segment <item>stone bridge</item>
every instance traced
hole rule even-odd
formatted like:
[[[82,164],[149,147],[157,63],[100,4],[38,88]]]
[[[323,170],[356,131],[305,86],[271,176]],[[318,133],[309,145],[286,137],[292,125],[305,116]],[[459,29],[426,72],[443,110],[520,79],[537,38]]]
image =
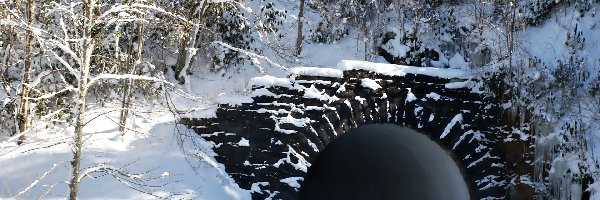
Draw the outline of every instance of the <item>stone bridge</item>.
[[[473,76],[463,70],[410,67],[387,64],[377,64],[359,61],[341,61],[336,68],[320,68],[300,67],[292,69],[289,78],[278,78],[267,76],[251,79],[252,91],[248,102],[233,104],[221,104],[216,112],[216,118],[197,119],[185,118],[179,122],[192,128],[205,140],[213,143],[217,161],[224,164],[226,172],[243,188],[251,190],[254,199],[297,199],[299,190],[308,169],[319,153],[336,137],[354,128],[367,124],[392,124],[409,128],[427,136],[451,154],[461,171],[472,199],[532,198],[531,187],[524,184],[532,168],[529,164],[530,141],[511,134],[511,126],[503,123],[506,111],[500,102],[487,92],[484,85]]]

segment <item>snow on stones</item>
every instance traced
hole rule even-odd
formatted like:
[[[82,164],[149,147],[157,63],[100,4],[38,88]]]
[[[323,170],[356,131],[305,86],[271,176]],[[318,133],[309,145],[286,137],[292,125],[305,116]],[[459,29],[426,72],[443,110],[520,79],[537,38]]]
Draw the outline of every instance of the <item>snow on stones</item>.
[[[302,171],[306,173],[311,164],[301,155],[294,150],[289,144],[288,147],[288,151],[283,153],[286,154],[286,157],[279,160],[274,164],[273,165],[274,167],[279,168],[282,164],[286,163],[290,164],[296,169]],[[292,162],[292,160],[290,156],[294,156],[299,161],[296,163]]]
[[[393,76],[404,76],[407,74],[416,74],[429,76],[447,79],[459,78],[464,79],[472,77],[466,70],[456,69],[449,69],[426,67],[416,67],[400,65],[377,63],[368,62],[364,61],[342,60],[337,65],[337,69],[346,71],[351,70],[362,70],[371,71],[378,74],[382,75]]]
[[[289,115],[278,119],[282,123],[292,124],[297,127],[305,127],[306,125],[311,123],[311,119],[307,117],[303,118],[295,118]]]
[[[305,127],[306,125],[311,123],[311,119],[309,118],[301,118],[299,119],[295,118],[288,114],[288,115],[284,117],[279,117],[273,116],[269,117],[274,120],[275,124],[275,131],[287,134],[292,134],[298,132],[294,130],[289,130],[281,128],[281,124],[291,124],[297,127]]]
[[[501,177],[494,175],[488,175],[482,179],[478,181],[477,180],[477,185],[482,187],[478,188],[481,190],[485,190],[496,186],[502,186],[506,184],[506,181],[502,180],[503,181],[497,181],[497,179],[501,178]],[[480,186],[484,183],[488,183],[486,185],[482,186]],[[487,198],[490,199],[498,199],[496,198]]]
[[[440,100],[441,96],[438,94],[434,92],[430,92],[430,93],[425,95],[427,96],[425,97],[433,99],[437,101]]]
[[[249,140],[246,139],[242,137],[241,139],[237,144],[238,146],[242,146],[249,147],[250,145]]]
[[[302,177],[288,177],[290,178],[281,179],[280,182],[288,184],[289,186],[293,188],[300,189],[301,186],[299,182],[297,181],[302,181],[305,179]]]
[[[307,67],[296,67],[290,69],[290,73],[297,75],[312,76],[324,77],[343,78],[343,71],[338,69],[331,68],[327,68]]]
[[[417,100],[417,98],[412,92],[410,88],[408,88],[408,91],[407,96],[405,101],[406,103],[411,102]]]
[[[249,96],[250,97],[266,96],[275,97],[279,97],[279,95],[276,95],[267,89],[265,88],[261,88],[253,90]]]
[[[256,182],[258,183],[253,183],[251,186],[251,190],[249,191],[253,192],[260,193],[262,194],[263,193],[261,188],[259,187],[262,186],[267,186],[270,184],[267,182]]]
[[[249,82],[249,86],[257,86],[272,87],[276,86],[288,88],[293,88],[293,86],[289,78],[278,78],[273,76],[267,75],[264,76],[252,78]]]
[[[380,98],[381,99],[387,99],[388,98],[387,93],[384,92]]]
[[[369,88],[373,90],[377,90],[382,88],[377,82],[377,81],[372,79],[366,78],[365,78],[361,80],[361,86],[366,87],[364,88]]]
[[[454,127],[457,122],[461,122],[463,119],[463,117],[461,113],[455,115],[451,121],[445,128],[445,129],[441,135],[440,134],[440,139],[442,139],[446,137],[450,132],[453,127]]]
[[[217,103],[221,104],[236,105],[240,105],[244,103],[252,103],[253,101],[253,99],[249,96],[240,94],[230,93],[221,93],[217,98]]]
[[[305,88],[304,91],[304,98],[313,99],[317,99],[322,101],[326,101],[330,103],[334,101],[340,100],[339,99],[339,98],[335,96],[331,96],[327,94],[323,91],[320,91],[312,85],[311,86],[310,88]]]
[[[419,106],[417,106],[414,110],[414,114],[415,116],[419,116],[422,111],[423,111],[423,107]]]
[[[336,94],[342,93],[347,91],[346,90],[345,83],[343,84],[341,84],[338,89],[337,91],[336,89]]]
[[[460,81],[452,82],[445,84],[445,88],[449,89],[453,89],[466,88],[471,86],[472,85],[472,81],[468,80],[469,81]]]
[[[259,108],[261,109],[255,110],[255,112],[260,113],[268,113],[277,115],[282,114],[289,114],[293,111],[288,111],[284,109],[272,110],[267,109],[263,108]]]
[[[469,164],[467,167],[468,168],[470,168],[476,165],[481,162],[485,159],[492,158],[497,158],[499,157],[491,156],[491,155],[488,151],[487,153],[483,155],[483,156]]]
[[[456,149],[456,148],[466,137],[467,136],[474,133],[473,130],[469,130],[465,132],[459,137],[459,139],[454,145],[452,149],[452,150]]]

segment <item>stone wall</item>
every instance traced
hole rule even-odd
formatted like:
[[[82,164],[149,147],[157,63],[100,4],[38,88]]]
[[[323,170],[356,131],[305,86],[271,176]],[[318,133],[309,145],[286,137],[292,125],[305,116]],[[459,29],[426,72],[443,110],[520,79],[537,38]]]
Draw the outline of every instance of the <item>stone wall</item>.
[[[222,104],[217,110],[217,117],[206,119],[181,119],[180,123],[185,124],[192,128],[204,139],[215,143],[213,150],[218,154],[217,161],[224,164],[226,172],[243,188],[251,190],[254,199],[264,199],[270,197],[277,199],[296,199],[304,176],[310,164],[327,144],[344,132],[364,124],[388,123],[411,128],[429,137],[451,153],[461,169],[474,199],[484,199],[503,198],[508,196],[511,181],[516,175],[515,166],[525,165],[525,160],[509,160],[510,149],[499,147],[506,146],[502,135],[508,128],[500,120],[503,110],[494,99],[467,87],[473,80],[449,79],[417,74],[407,74],[403,76],[387,76],[363,70],[343,71],[343,77],[336,77],[293,75],[287,79],[291,86],[273,85],[253,85],[252,102],[239,105]]]

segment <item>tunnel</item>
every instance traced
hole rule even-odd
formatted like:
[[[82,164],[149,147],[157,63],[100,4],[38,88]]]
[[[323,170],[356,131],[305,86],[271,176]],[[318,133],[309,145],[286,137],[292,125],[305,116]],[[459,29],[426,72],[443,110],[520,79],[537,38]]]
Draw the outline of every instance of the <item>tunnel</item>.
[[[390,124],[371,124],[352,129],[334,140],[320,153],[309,169],[300,189],[300,199],[312,200],[323,199],[386,199],[459,200],[470,199],[469,189],[457,164],[449,153],[436,143],[426,136],[410,129]]]
[[[259,81],[252,85],[252,103],[220,103],[213,118],[182,118],[180,122],[191,128],[203,139],[213,144],[211,148],[215,153],[215,160],[224,165],[224,169],[240,188],[251,190],[253,199],[298,199],[302,196],[312,199],[508,199],[516,176],[529,176],[534,171],[530,164],[528,141],[506,140],[507,134],[514,129],[504,119],[505,107],[496,98],[475,92],[469,87],[458,86],[470,81],[460,77],[438,77],[415,73],[389,75],[369,70],[348,69],[342,72],[339,77],[329,77],[310,75],[295,75],[270,81]],[[534,189],[525,185],[519,193],[532,198]],[[365,87],[365,83],[374,80],[380,85],[379,89]],[[366,68],[370,64],[358,63]]]

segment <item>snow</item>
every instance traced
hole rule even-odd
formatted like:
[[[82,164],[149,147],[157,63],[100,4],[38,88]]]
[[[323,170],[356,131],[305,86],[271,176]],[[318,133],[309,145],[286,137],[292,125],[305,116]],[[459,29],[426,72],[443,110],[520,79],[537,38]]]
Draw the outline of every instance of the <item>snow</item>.
[[[280,95],[277,95],[268,90],[269,89],[264,88],[260,88],[251,92],[251,94],[247,97],[253,97],[266,96],[277,97]]]
[[[467,71],[459,69],[448,69],[428,67],[418,67],[399,65],[379,63],[368,62],[364,61],[346,60],[341,60],[337,65],[337,69],[344,70],[365,70],[374,72],[378,74],[392,76],[404,76],[407,74],[415,74],[424,75],[442,78],[446,79],[461,78],[470,78],[472,75],[467,72]]]
[[[461,113],[455,115],[450,122],[449,122],[440,136],[440,139],[442,139],[446,137],[450,132],[452,128],[457,124],[455,123],[461,122],[463,119],[463,117]]]
[[[251,187],[251,190],[249,191],[259,193],[263,193],[260,187],[261,186],[267,186],[270,184],[267,182],[260,182],[256,183],[253,183]]]
[[[2,102],[2,108],[6,107],[6,106],[11,100],[11,99],[6,97]],[[3,96],[6,94],[0,93],[0,95],[4,95]],[[1,90],[0,92],[2,92]]]
[[[339,100],[339,98],[335,96],[331,96],[325,93],[325,91],[320,91],[312,85],[311,86],[310,88],[305,88],[303,97],[305,98],[314,99],[318,99],[322,101],[332,102],[335,101]]]
[[[407,96],[405,102],[411,102],[417,100],[417,98],[412,92],[410,88],[408,88],[408,91]]]
[[[231,93],[222,93],[220,94],[219,94],[217,99],[216,102],[220,104],[239,105],[243,104],[244,103],[251,103],[253,102],[253,98],[252,100],[251,96],[241,94]],[[263,96],[267,96],[269,95],[265,95]]]
[[[453,89],[466,88],[471,86],[472,82],[470,80],[468,81],[462,81],[452,82],[445,84],[445,88],[449,89]]]
[[[288,177],[290,178],[281,179],[280,182],[285,183],[294,188],[300,189],[301,184],[297,181],[302,181],[305,179],[302,177]]]
[[[415,116],[419,116],[419,114],[423,111],[423,107],[419,106],[417,106],[414,110],[414,114]]]
[[[290,69],[290,73],[297,75],[314,76],[326,77],[343,78],[343,71],[336,69],[332,68],[328,68],[308,67],[296,67]]]
[[[300,170],[304,172],[308,172],[307,171],[310,166],[310,163],[302,156],[295,151],[289,144],[288,146],[288,151],[283,153],[287,154],[286,155],[286,157],[279,160],[275,163],[273,165],[274,167],[279,168],[282,164],[287,163],[292,165],[295,169]],[[296,163],[292,162],[291,156],[294,156],[298,162]]]
[[[244,146],[249,147],[250,145],[249,140],[246,139],[242,137],[241,140],[236,144],[239,146]]]
[[[473,134],[473,130],[469,130],[465,132],[459,137],[459,139],[454,145],[452,149],[454,150],[466,137],[467,136],[471,134]]]
[[[366,87],[364,88],[369,88],[373,90],[377,90],[382,88],[377,82],[377,81],[372,79],[366,78],[365,78],[361,80],[361,86]]]
[[[449,60],[449,64],[450,68],[459,69],[468,69],[469,67],[469,63],[465,61],[465,59],[461,54],[457,53],[455,53],[455,55]]]
[[[400,37],[398,36],[393,39],[389,41],[383,47],[383,48],[396,57],[402,58],[407,56],[405,55],[410,51],[410,47],[409,47],[405,45],[400,42]]]
[[[275,86],[289,88],[293,88],[291,81],[287,78],[278,78],[270,75],[266,75],[264,76],[252,78],[249,82],[249,86],[256,86],[273,87]]]
[[[127,132],[123,137],[114,121],[118,113],[99,116],[85,127],[85,143],[82,164],[83,175],[81,180],[79,198],[84,199],[151,199],[171,197],[177,198],[224,199],[250,199],[249,191],[240,189],[225,172],[222,165],[215,162],[210,145],[202,140],[189,138],[197,133],[181,125],[175,125],[173,117],[167,110],[141,106],[137,109],[149,110],[153,112],[143,112],[139,118],[130,118],[131,126],[137,132]],[[70,172],[71,149],[68,144],[73,139],[69,136],[74,130],[69,127],[64,128],[59,126],[43,132],[39,131],[29,136],[29,141],[21,146],[5,144],[0,148],[0,163],[4,163],[0,172],[1,182],[0,199],[32,199],[37,198],[52,199],[63,198],[68,189],[67,182]],[[141,193],[121,183],[109,173],[117,169],[127,173],[127,177],[117,176],[122,179],[135,179],[150,187],[133,186],[149,194]],[[108,109],[91,106],[89,119],[101,113]],[[46,123],[40,123],[34,129],[45,128]],[[187,158],[191,158],[193,164],[189,163]],[[177,141],[185,138],[182,144]],[[249,142],[241,140],[241,144]],[[19,163],[7,165],[5,163]]]
[[[440,100],[441,96],[438,94],[434,92],[430,92],[432,93],[426,94],[427,99],[428,98],[431,98],[437,101]]]
[[[341,85],[340,86],[338,89],[337,91],[336,89],[336,93],[339,93],[346,92],[345,83]]]
[[[277,132],[280,132],[286,134],[293,134],[297,132],[298,131],[292,130],[282,129],[280,126],[281,123],[279,122],[277,122],[275,126],[275,129],[273,129]]]
[[[468,168],[470,168],[478,164],[484,160],[485,159],[493,158],[497,158],[498,157],[493,157],[488,151],[487,153],[483,155],[483,156],[476,160],[470,163],[467,167]]]

